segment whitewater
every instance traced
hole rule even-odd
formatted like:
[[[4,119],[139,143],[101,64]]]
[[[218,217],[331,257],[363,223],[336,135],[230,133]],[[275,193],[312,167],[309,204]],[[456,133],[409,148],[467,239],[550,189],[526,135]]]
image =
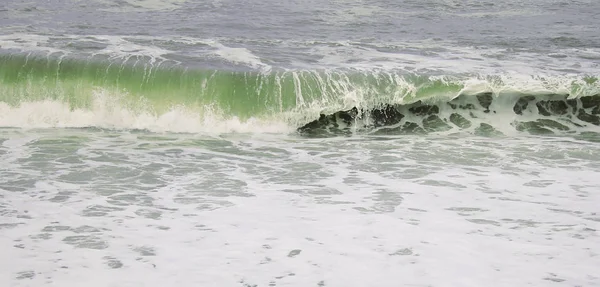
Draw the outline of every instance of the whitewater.
[[[373,0],[299,1],[92,0],[46,1],[0,2],[0,286],[552,286],[600,286],[600,179],[600,21],[597,1],[408,1]]]

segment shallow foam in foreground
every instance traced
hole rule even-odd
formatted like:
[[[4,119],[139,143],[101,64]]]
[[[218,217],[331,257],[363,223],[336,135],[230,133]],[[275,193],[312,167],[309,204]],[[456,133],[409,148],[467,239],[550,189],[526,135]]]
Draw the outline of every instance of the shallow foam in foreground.
[[[346,70],[240,71],[187,69],[177,65],[155,64],[137,59],[121,60],[38,57],[34,55],[7,54],[0,56],[0,126],[31,128],[66,127],[93,127],[115,129],[141,129],[159,132],[250,132],[292,132],[299,127],[302,133],[326,129],[331,132],[330,123],[335,130],[335,123],[346,124],[344,133],[369,132],[385,126],[384,133],[463,131],[477,133],[508,133],[512,131],[534,130],[539,133],[584,131],[598,125],[597,95],[600,95],[600,85],[595,77],[587,76],[544,77],[519,75],[471,76],[452,75],[440,77],[379,70],[367,71]],[[340,121],[334,118],[339,116],[346,117]]]

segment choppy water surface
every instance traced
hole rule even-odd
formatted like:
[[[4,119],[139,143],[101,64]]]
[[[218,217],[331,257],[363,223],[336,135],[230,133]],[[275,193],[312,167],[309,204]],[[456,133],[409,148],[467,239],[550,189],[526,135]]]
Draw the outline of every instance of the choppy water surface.
[[[408,1],[191,1],[180,0],[12,1],[0,2],[0,286],[554,286],[600,286],[600,80],[600,1]]]

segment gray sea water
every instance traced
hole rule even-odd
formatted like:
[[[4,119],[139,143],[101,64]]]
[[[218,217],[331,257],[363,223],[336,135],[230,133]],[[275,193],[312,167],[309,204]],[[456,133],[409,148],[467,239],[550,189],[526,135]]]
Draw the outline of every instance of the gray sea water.
[[[487,1],[426,0],[374,1],[169,0],[15,1],[0,2],[0,286],[587,286],[600,286],[600,32],[600,1],[511,0]],[[354,107],[373,108],[373,102],[396,105],[403,115],[388,128],[346,128],[343,133],[301,134],[296,128],[325,114]],[[494,101],[486,107],[484,94]]]

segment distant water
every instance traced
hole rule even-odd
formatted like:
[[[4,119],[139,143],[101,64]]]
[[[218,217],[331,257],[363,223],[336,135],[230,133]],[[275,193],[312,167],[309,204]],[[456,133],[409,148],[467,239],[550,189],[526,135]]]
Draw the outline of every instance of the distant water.
[[[600,208],[600,1],[464,1],[442,0],[418,1],[240,1],[130,0],[10,1],[0,2],[0,247],[0,286],[600,286]]]

